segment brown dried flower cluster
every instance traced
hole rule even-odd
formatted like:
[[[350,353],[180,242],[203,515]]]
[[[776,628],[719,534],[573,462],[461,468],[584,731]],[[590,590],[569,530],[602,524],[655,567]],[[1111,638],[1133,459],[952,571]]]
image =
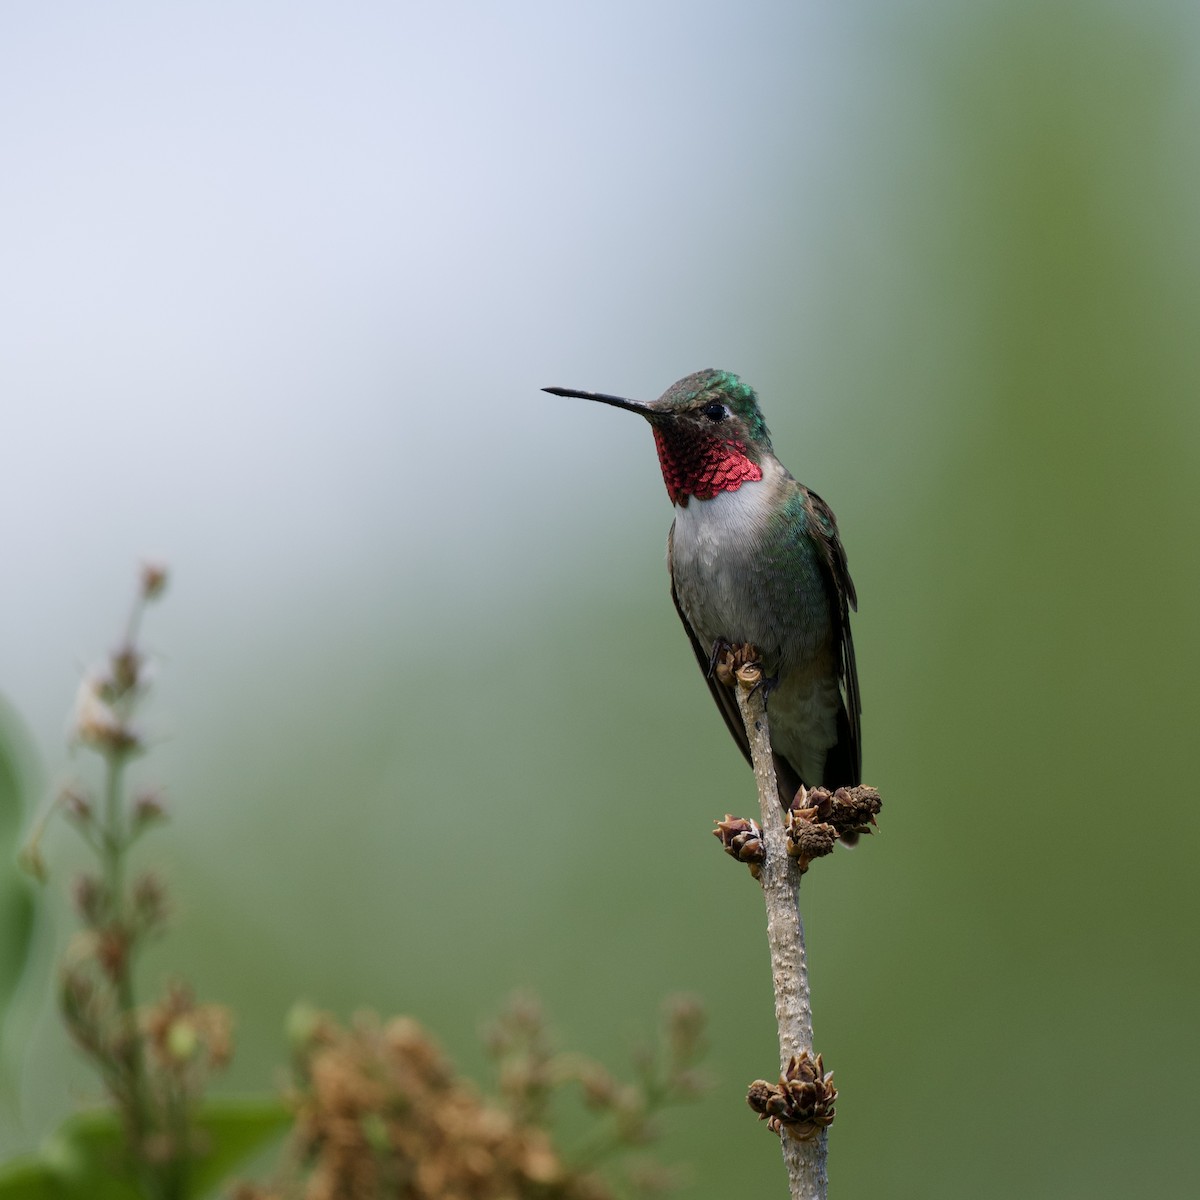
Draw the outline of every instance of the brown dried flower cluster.
[[[797,862],[802,873],[812,860],[832,852],[838,839],[852,845],[861,834],[870,833],[882,805],[878,790],[865,786],[840,788],[831,794],[826,788],[801,789],[786,816],[787,851]]]
[[[431,1038],[412,1019],[398,1018],[381,1027],[365,1021],[347,1032],[326,1021],[319,1023],[303,1065],[307,1085],[297,1096],[296,1138],[310,1173],[302,1193],[306,1200],[360,1200],[385,1195],[422,1200],[521,1196],[533,1193],[550,1197],[603,1200],[609,1193],[593,1179],[573,1176],[561,1162],[544,1130],[520,1122],[481,1098],[470,1084],[458,1078]]]
[[[804,873],[813,859],[824,856],[832,852],[836,844],[838,836],[836,829],[830,824],[814,820],[816,810],[811,808],[789,810],[785,818],[786,847],[788,855],[796,860],[800,872]]]
[[[810,1139],[833,1122],[835,1114],[834,1106],[837,1096],[832,1073],[824,1073],[821,1055],[812,1058],[806,1051],[790,1059],[777,1084],[757,1079],[749,1088],[747,1102],[774,1133],[786,1132],[792,1137],[801,1141]]]
[[[74,1041],[100,1069],[125,1125],[129,1148],[135,1160],[156,1165],[183,1162],[208,1148],[185,1116],[203,1095],[212,1074],[226,1067],[232,1055],[232,1020],[228,1009],[218,1005],[197,1004],[190,989],[181,983],[169,986],[159,1001],[132,1011],[121,1004],[135,942],[117,926],[108,926],[77,933],[60,977],[60,1004],[65,1024]]]
[[[727,813],[724,820],[717,822],[713,833],[721,842],[725,852],[748,865],[752,875],[757,879],[760,874],[760,865],[765,859],[765,850],[762,840],[762,831],[758,824],[752,820],[736,818]]]
[[[299,1083],[292,1098],[296,1113],[293,1141],[294,1177],[269,1187],[242,1186],[236,1200],[495,1200],[610,1200],[616,1194],[594,1168],[606,1154],[651,1141],[650,1111],[668,1100],[684,1098],[690,1064],[700,1046],[700,1019],[694,1006],[678,1006],[668,1021],[668,1078],[654,1074],[656,1089],[620,1085],[599,1065],[577,1056],[553,1052],[536,1002],[517,999],[488,1032],[488,1049],[500,1068],[500,1099],[491,1101],[457,1073],[428,1033],[412,1018],[400,1017],[383,1024],[365,1016],[345,1030],[325,1015],[309,1014],[298,1058]],[[549,1103],[556,1090],[569,1083],[580,1085],[586,1105],[601,1122],[583,1152],[568,1156],[557,1148],[549,1131]],[[638,1164],[642,1192],[651,1181],[666,1182],[662,1170]]]
[[[194,1076],[226,1067],[232,1056],[232,1020],[229,1010],[221,1005],[196,1003],[191,987],[179,982],[170,985],[162,999],[146,1011],[142,1020],[151,1060],[160,1074],[173,1081],[173,1087],[182,1091],[200,1091],[199,1081],[192,1082]]]
[[[826,788],[801,789],[785,817],[786,846],[788,855],[796,860],[801,873],[806,872],[811,861],[832,852],[838,840],[853,844],[862,833],[870,833],[882,805],[880,795],[873,787],[860,786],[852,788],[840,788],[831,794]],[[766,857],[760,828],[756,822],[726,814],[713,831],[727,853],[748,865],[755,878],[760,877],[760,865]]]
[[[872,787],[861,785],[849,788],[838,788],[829,799],[829,815],[825,819],[837,829],[840,838],[848,843],[856,840],[858,836],[871,834],[876,823],[876,818],[882,807],[882,800],[878,791]]]

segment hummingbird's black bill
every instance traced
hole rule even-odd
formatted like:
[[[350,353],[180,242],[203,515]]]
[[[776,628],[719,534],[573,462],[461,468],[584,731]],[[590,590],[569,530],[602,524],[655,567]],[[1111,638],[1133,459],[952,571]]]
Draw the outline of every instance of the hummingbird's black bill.
[[[542,391],[558,396],[587,399],[623,409],[647,415],[654,411],[650,405],[622,397],[606,394],[565,388],[557,387],[545,387]]]

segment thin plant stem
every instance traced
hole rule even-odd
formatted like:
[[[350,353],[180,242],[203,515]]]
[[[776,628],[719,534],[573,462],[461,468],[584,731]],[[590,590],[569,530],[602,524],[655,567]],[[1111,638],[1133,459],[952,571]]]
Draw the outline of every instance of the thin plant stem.
[[[125,896],[125,855],[128,845],[122,801],[125,754],[120,748],[114,748],[105,753],[104,824],[100,840],[110,925],[127,948],[116,967],[113,980],[120,1028],[127,1058],[124,1089],[128,1098],[129,1141],[134,1150],[135,1161],[141,1161],[140,1149],[151,1129],[142,1042],[137,1027],[137,1003],[133,975],[132,950],[128,935],[128,914]],[[149,1177],[144,1180],[155,1195],[161,1194]]]
[[[737,670],[735,693],[749,742],[758,794],[765,856],[759,875],[765,902],[779,1047],[781,1073],[793,1056],[813,1052],[813,1026],[803,926],[799,910],[800,871],[794,860],[787,854],[784,815],[777,787],[761,670],[752,663]],[[828,1192],[826,1130],[803,1142],[783,1132],[781,1142],[792,1200],[824,1200]]]
[[[98,875],[81,875],[74,892],[87,935],[76,940],[63,966],[61,999],[69,1030],[99,1071],[122,1119],[129,1177],[144,1200],[184,1200],[188,1193],[193,1148],[188,1129],[191,1091],[200,1092],[200,1072],[222,1064],[228,1053],[228,1026],[217,1006],[194,1006],[189,993],[177,986],[147,1010],[140,1007],[133,974],[139,951],[149,934],[163,923],[162,887],[152,872],[131,885],[129,855],[141,831],[163,811],[151,793],[132,801],[127,791],[126,767],[145,748],[131,722],[146,687],[145,661],[136,643],[147,604],[163,592],[167,576],[162,566],[144,565],[139,588],[125,623],[123,639],[112,652],[106,670],[89,674],[80,685],[75,730],[79,743],[99,753],[104,767],[98,800],[85,788],[63,789],[51,809],[64,806],[98,859]],[[28,854],[32,869],[45,873],[37,849],[38,825]],[[181,1048],[173,1047],[169,1038],[177,1023],[186,1035]]]

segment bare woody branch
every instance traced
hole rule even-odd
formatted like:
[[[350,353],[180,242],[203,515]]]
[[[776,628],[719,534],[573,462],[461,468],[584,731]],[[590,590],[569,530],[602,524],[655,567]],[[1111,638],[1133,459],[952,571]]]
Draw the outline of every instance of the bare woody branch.
[[[813,1055],[813,1028],[803,927],[797,903],[801,869],[787,852],[784,811],[779,801],[760,668],[753,662],[737,669],[735,694],[749,740],[759,800],[764,857],[758,872],[767,912],[767,928],[779,1040],[781,1077],[779,1087],[758,1080],[751,1090],[750,1101],[780,1134],[792,1200],[822,1200],[828,1193],[826,1124],[832,1119],[833,1082],[822,1075],[820,1060]],[[814,1100],[808,1120],[804,1119],[805,1102]]]

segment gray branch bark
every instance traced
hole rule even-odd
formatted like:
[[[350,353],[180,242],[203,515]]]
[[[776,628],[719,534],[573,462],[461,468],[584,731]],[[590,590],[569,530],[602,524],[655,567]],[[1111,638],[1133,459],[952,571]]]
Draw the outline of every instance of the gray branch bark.
[[[735,693],[750,745],[759,801],[765,860],[761,865],[760,877],[767,913],[767,925],[779,1042],[781,1073],[791,1058],[804,1051],[814,1055],[812,1016],[802,918],[799,911],[800,871],[786,851],[784,813],[780,804],[770,741],[770,736],[760,671],[754,664],[738,669]],[[780,1138],[792,1200],[826,1200],[828,1189],[827,1166],[827,1132],[823,1130],[816,1136],[803,1142],[783,1133]]]

